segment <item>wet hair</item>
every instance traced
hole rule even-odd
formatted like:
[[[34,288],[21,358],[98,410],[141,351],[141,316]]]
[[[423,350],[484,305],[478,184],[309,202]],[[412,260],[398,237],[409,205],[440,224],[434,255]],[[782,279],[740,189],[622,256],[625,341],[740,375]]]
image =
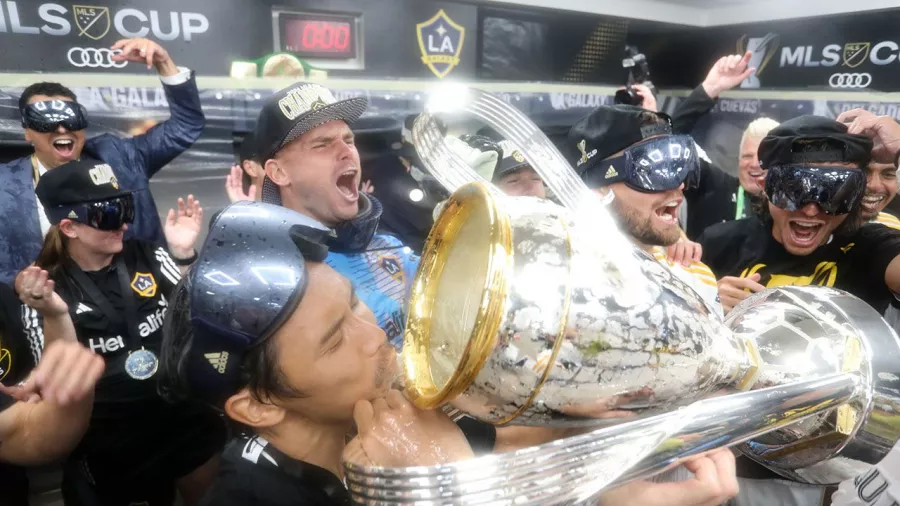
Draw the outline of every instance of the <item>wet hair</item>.
[[[192,285],[189,272],[182,279],[173,291],[170,304],[163,325],[163,342],[161,350],[159,392],[162,397],[170,402],[189,401],[205,402],[221,412],[225,407],[221,405],[214,405],[193,396],[188,379],[188,360],[194,337],[192,324],[190,320],[190,293]],[[253,397],[260,402],[268,402],[272,397],[291,398],[302,397],[302,394],[290,386],[278,363],[278,348],[276,339],[269,338],[249,348],[242,358],[238,380],[232,389],[235,394],[246,387]]]
[[[47,271],[51,277],[59,273],[65,262],[70,258],[67,247],[68,238],[62,232],[58,224],[54,224],[50,228],[45,236],[39,256],[35,263],[39,267]]]
[[[73,101],[77,100],[76,95],[68,88],[59,83],[49,82],[38,82],[27,87],[23,92],[19,99],[18,105],[21,112],[28,104],[29,100],[33,97],[39,95],[43,95],[52,97],[57,96],[67,97]]]

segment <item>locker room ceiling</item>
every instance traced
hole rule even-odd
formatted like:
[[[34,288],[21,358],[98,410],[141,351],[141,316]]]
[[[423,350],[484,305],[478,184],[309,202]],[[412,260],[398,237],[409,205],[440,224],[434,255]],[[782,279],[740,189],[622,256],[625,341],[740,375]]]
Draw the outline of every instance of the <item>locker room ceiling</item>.
[[[695,26],[714,26],[806,17],[885,9],[897,9],[898,0],[858,0],[852,3],[845,0],[515,0],[477,0],[482,3],[513,4],[564,10]]]

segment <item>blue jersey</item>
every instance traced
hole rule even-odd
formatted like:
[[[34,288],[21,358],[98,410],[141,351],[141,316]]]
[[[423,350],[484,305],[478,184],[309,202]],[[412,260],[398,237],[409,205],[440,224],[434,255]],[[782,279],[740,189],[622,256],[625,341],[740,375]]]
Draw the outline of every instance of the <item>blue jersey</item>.
[[[402,347],[408,296],[413,279],[419,263],[419,257],[413,254],[410,248],[406,247],[395,237],[384,235],[375,235],[369,243],[366,252],[350,254],[330,252],[326,259],[326,263],[338,272],[352,281],[358,298],[364,302],[373,312],[379,325],[385,332],[390,341],[399,352]]]

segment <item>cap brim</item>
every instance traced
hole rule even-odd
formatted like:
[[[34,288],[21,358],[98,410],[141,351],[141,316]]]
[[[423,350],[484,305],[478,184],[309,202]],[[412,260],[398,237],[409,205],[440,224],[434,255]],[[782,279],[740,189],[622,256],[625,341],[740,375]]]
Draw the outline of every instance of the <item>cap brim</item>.
[[[531,165],[527,160],[522,162],[516,162],[512,165],[505,166],[501,165],[495,171],[493,176],[492,176],[494,180],[498,179],[512,172],[514,172],[525,167],[529,167]]]
[[[326,105],[300,116],[290,131],[276,148],[276,152],[306,133],[315,128],[331,121],[344,121],[348,123],[353,123],[363,115],[368,107],[368,99],[363,97],[357,97]],[[273,152],[266,158],[272,158]]]

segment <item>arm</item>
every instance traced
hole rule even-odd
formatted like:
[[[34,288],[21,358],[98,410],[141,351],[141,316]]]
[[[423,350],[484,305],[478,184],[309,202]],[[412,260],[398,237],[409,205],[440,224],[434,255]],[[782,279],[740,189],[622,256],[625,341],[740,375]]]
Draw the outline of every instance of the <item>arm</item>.
[[[115,61],[142,62],[155,67],[163,83],[170,110],[170,118],[143,134],[129,140],[142,160],[146,177],[150,178],[164,166],[193,145],[201,134],[205,125],[205,117],[202,110],[196,82],[190,70],[177,67],[165,49],[154,42],[143,38],[121,40],[112,46],[112,50],[121,50],[123,53],[112,56]]]
[[[186,273],[192,263],[185,263],[196,258],[195,244],[200,232],[203,221],[203,211],[198,200],[194,199],[193,195],[189,195],[186,202],[180,197],[177,204],[178,210],[170,209],[166,221],[164,230],[169,250],[179,268],[182,275]]]
[[[701,85],[694,89],[690,96],[680,104],[673,115],[673,131],[677,134],[688,134],[693,130],[698,120],[713,109],[720,94],[735,87],[752,73],[754,69],[747,67],[752,53],[748,52],[743,55],[731,55],[720,58],[710,70],[706,78]]]
[[[68,307],[66,303],[55,291],[55,282],[49,279],[48,272],[35,266],[30,266],[22,271],[16,278],[15,288],[21,302],[39,313],[43,321],[44,348],[56,341],[76,342],[77,338],[73,322],[68,312]]]
[[[1,392],[16,399],[40,398],[35,402],[17,402],[0,413],[0,461],[23,465],[35,465],[50,462],[66,455],[76,445],[88,426],[93,402],[93,389],[104,368],[102,359],[76,342],[56,342],[47,347],[39,364],[31,376],[21,387],[0,387]]]

